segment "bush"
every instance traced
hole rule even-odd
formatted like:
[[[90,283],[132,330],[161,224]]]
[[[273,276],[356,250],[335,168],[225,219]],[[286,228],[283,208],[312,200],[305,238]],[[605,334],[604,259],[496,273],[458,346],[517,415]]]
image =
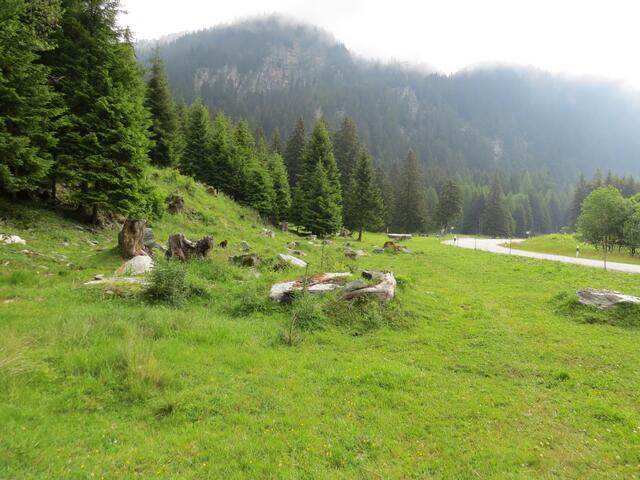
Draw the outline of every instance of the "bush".
[[[155,265],[150,277],[150,284],[143,292],[144,299],[150,303],[157,304],[164,304],[175,307],[183,305],[188,299],[196,297],[201,297],[206,295],[204,288],[193,285],[187,278],[187,272],[184,264],[177,260],[158,260]]]
[[[240,296],[238,303],[232,307],[231,314],[236,317],[244,317],[255,313],[266,312],[269,308],[270,302],[267,296],[259,289],[249,286],[248,288],[244,288]]]

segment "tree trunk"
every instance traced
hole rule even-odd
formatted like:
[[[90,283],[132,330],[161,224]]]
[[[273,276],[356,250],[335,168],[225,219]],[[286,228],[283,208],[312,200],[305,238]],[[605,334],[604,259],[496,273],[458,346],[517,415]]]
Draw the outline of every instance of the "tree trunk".
[[[359,231],[357,241],[361,241],[362,239],[363,228],[362,225],[359,229]]]
[[[52,175],[51,180],[51,199],[53,203],[57,203],[57,184],[56,177]]]
[[[91,218],[91,222],[94,226],[95,225],[98,223],[98,207],[97,205],[93,205],[92,210]]]

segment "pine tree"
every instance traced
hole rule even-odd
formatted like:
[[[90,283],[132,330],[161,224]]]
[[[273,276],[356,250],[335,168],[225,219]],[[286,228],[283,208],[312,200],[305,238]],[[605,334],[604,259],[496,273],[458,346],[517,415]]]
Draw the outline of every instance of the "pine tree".
[[[322,161],[316,162],[314,170],[310,172],[310,177],[305,180],[305,200],[306,206],[304,213],[303,226],[308,230],[321,237],[333,234],[341,227],[342,212],[338,204],[333,201],[332,187],[326,174]]]
[[[406,233],[419,232],[424,230],[427,221],[426,200],[426,190],[423,181],[422,175],[414,152],[410,151],[405,160],[403,166],[397,193],[396,214],[400,221],[399,227]]]
[[[445,185],[440,196],[436,210],[435,215],[439,227],[447,231],[450,223],[459,217],[462,213],[463,202],[462,193],[457,184],[450,179]]]
[[[150,142],[149,136],[150,116],[144,105],[144,83],[135,56],[129,33],[117,28],[118,0],[63,0],[62,27],[58,35],[58,47],[45,58],[58,82],[54,84],[62,96],[67,109],[56,154],[55,177],[62,176],[73,191],[75,200],[82,208],[91,210],[94,222],[101,210],[123,213],[135,213],[148,209],[153,198],[145,178]]]
[[[376,178],[378,187],[382,195],[384,213],[383,220],[383,224],[386,229],[390,228],[392,223],[395,203],[394,189],[388,173],[384,170],[380,168],[376,168]]]
[[[178,123],[174,104],[164,70],[158,47],[156,47],[153,54],[150,77],[147,83],[146,98],[146,106],[152,114],[152,124],[151,131],[154,144],[149,153],[151,162],[157,166],[166,167],[174,166],[177,162],[177,149]]]
[[[369,157],[365,151],[361,151],[360,156],[353,168],[350,179],[349,185],[345,199],[345,206],[344,210],[345,218],[345,225],[349,228],[358,231],[358,241],[362,240],[362,234],[364,229],[379,229],[383,222],[384,210],[381,193],[375,179],[374,171]]]
[[[299,218],[302,225],[315,233],[321,230],[323,235],[336,232],[341,227],[342,213],[342,199],[340,183],[340,175],[334,158],[332,145],[327,126],[323,120],[319,120],[315,125],[312,133],[305,147],[304,156],[304,166],[299,187],[296,191],[295,199],[300,203],[294,206],[300,210]],[[320,205],[310,193],[314,191],[317,195],[321,189],[327,196]],[[326,230],[327,225],[333,225],[333,230]],[[325,212],[315,212],[314,209],[321,209]],[[338,215],[337,220],[331,216]],[[319,221],[323,226],[318,226]],[[331,221],[326,219],[332,217]],[[319,164],[322,168],[318,169]]]
[[[290,185],[296,186],[303,172],[305,141],[306,132],[305,131],[304,121],[300,118],[287,142],[284,157],[285,164],[288,172]]]
[[[481,225],[483,234],[494,237],[508,237],[511,233],[511,216],[506,206],[502,189],[499,179],[496,174],[493,181],[488,196],[487,194],[485,209],[482,216]]]
[[[586,181],[584,175],[580,175],[580,177],[575,189],[572,201],[570,213],[570,223],[572,226],[576,226],[577,220],[580,216],[582,203],[591,192],[592,188]]]
[[[273,207],[272,205],[271,216],[274,222],[277,223],[287,219],[291,208],[291,194],[287,176],[287,172],[282,158],[278,153],[274,152],[268,155],[267,160],[267,167],[271,176],[274,192]]]
[[[214,119],[211,140],[211,146],[212,166],[207,178],[207,182],[211,185],[223,191],[235,199],[239,199],[241,194],[240,190],[241,186],[240,169],[238,154],[233,126],[227,117],[220,111]]]
[[[182,173],[189,175],[200,181],[210,183],[214,186],[224,190],[223,186],[215,182],[210,181],[215,170],[213,167],[212,139],[211,125],[208,110],[202,103],[201,99],[196,99],[188,109],[186,115],[186,122],[184,130],[184,148],[180,162],[180,169]]]
[[[350,118],[345,116],[339,130],[335,133],[333,142],[335,157],[340,173],[340,180],[343,191],[347,190],[349,186],[350,178],[353,169],[361,154],[362,146],[359,141],[356,124]]]
[[[52,35],[57,28],[60,17],[60,6],[58,1],[3,0],[0,5],[0,191],[14,194],[18,192],[35,190],[49,172],[53,162],[50,152],[56,142],[55,131],[56,125],[55,118],[60,112],[55,105],[56,95],[48,84],[49,69],[38,61],[41,53],[53,48]]]

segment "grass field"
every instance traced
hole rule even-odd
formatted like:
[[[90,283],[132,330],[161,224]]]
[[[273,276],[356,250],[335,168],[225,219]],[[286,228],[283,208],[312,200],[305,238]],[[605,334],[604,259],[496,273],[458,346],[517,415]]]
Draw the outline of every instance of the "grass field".
[[[526,241],[515,244],[513,248],[530,251],[576,257],[576,246],[580,245],[580,257],[585,258],[599,260],[603,260],[603,254],[602,250],[598,250],[592,245],[581,242],[575,235],[569,234],[550,234],[527,239]],[[636,264],[640,264],[640,257],[629,255],[625,250],[619,251],[616,248],[613,252],[609,252],[607,256],[607,260],[613,262]]]
[[[111,294],[81,284],[97,273],[111,273],[121,262],[115,249],[117,230],[82,231],[55,214],[0,202],[0,230],[21,235],[28,245],[0,247],[0,478],[496,478],[636,478],[640,473],[640,310],[628,311],[624,325],[596,312],[576,310],[570,299],[578,287],[609,287],[640,296],[640,277],[443,246],[435,238],[415,238],[406,244],[418,254],[378,254],[353,262],[343,258],[343,239],[325,247],[325,262],[333,271],[362,268],[390,269],[399,280],[398,298],[388,307],[394,314],[389,322],[336,322],[353,314],[331,298],[323,299],[340,313],[321,328],[300,332],[300,341],[291,347],[282,341],[293,307],[270,304],[267,298],[270,283],[300,275],[296,269],[276,273],[267,262],[256,272],[228,265],[228,251],[215,250],[209,259],[188,264],[188,276],[209,293],[177,308],[147,304],[124,289]],[[192,211],[157,221],[153,226],[158,240],[179,231],[195,238],[209,232],[233,245],[244,238],[267,260],[282,250],[291,237],[278,232],[276,239],[263,238],[252,214],[222,197],[211,197],[186,180],[162,172],[157,180],[167,194],[177,181]],[[314,272],[319,270],[321,248],[301,241]],[[385,237],[366,233],[362,247],[369,251]],[[21,254],[24,248],[49,256]]]

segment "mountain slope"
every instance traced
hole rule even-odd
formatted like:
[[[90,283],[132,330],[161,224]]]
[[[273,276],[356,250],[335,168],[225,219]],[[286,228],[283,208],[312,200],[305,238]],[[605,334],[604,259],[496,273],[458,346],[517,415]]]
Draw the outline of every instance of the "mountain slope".
[[[345,114],[355,119],[373,155],[383,163],[402,158],[411,147],[423,162],[453,169],[464,167],[476,169],[548,169],[558,181],[573,179],[579,172],[590,173],[597,168],[610,168],[620,173],[639,173],[640,141],[636,126],[640,124],[640,103],[637,97],[613,84],[559,78],[540,71],[504,67],[469,71],[450,76],[361,60],[350,53],[341,43],[316,28],[292,23],[273,17],[188,34],[162,45],[162,53],[174,94],[187,102],[200,95],[212,110],[223,110],[236,118],[243,117],[269,134],[276,128],[287,135],[300,115],[308,122],[323,114],[334,128]],[[150,43],[138,45],[141,62],[147,61]]]

